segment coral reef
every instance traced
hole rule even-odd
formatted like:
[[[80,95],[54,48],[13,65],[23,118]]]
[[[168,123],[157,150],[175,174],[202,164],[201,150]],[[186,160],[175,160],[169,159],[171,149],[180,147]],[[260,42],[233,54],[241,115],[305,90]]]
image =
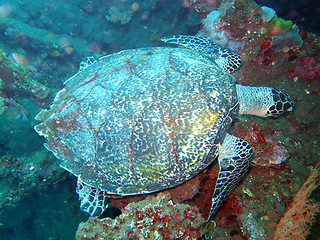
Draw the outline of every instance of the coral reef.
[[[204,219],[199,212],[197,207],[192,207],[186,204],[175,204],[170,200],[171,198],[169,193],[159,193],[157,197],[149,197],[142,201],[130,203],[122,210],[122,214],[115,219],[105,218],[103,219],[91,218],[86,222],[80,224],[76,235],[77,240],[94,239],[196,239],[200,238],[203,232],[200,226],[204,223]]]
[[[267,62],[266,58],[275,58],[279,57],[279,53],[284,50],[288,51],[293,48],[301,47],[302,41],[298,33],[298,28],[291,21],[287,21],[276,16],[273,9],[268,8],[264,6],[260,7],[253,0],[245,2],[237,0],[232,4],[227,1],[222,1],[222,2],[218,9],[209,13],[204,20],[203,28],[199,31],[198,35],[209,38],[213,41],[229,47],[234,50],[239,52],[243,52],[254,45],[261,45],[261,50],[260,55],[263,55],[263,60],[259,63],[263,62],[269,64],[271,62]],[[284,34],[288,32],[289,30],[291,34]]]

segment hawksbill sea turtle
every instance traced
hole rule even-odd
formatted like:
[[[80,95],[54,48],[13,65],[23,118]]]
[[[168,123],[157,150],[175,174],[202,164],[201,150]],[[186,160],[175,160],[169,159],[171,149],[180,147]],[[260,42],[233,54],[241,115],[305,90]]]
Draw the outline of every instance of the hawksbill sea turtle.
[[[67,80],[65,88],[58,92],[50,109],[41,111],[35,119],[43,121],[34,129],[48,140],[44,146],[58,158],[62,160],[61,167],[75,175],[78,179],[77,190],[81,203],[80,208],[93,216],[100,216],[109,203],[109,195],[119,195],[124,196],[150,193],[178,186],[197,175],[218,158],[219,172],[212,200],[212,205],[208,220],[212,219],[219,207],[241,180],[249,168],[253,151],[248,142],[227,133],[236,114],[249,114],[263,117],[280,115],[293,109],[294,103],[288,95],[272,87],[252,87],[238,85],[231,74],[241,66],[240,56],[231,50],[200,37],[179,35],[162,38],[164,42],[176,44],[183,46],[179,48],[169,47],[153,47],[127,50],[101,57],[97,60],[91,57],[81,63],[78,73]]]

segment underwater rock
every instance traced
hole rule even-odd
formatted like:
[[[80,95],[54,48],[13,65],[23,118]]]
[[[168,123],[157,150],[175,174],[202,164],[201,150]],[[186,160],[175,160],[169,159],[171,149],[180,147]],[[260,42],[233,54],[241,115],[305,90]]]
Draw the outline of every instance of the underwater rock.
[[[0,190],[0,210],[6,206],[14,206],[18,203],[27,195],[46,185],[49,185],[62,179],[63,172],[56,161],[56,158],[49,154],[44,150],[36,152],[29,156],[15,157],[8,155],[0,157],[0,170],[1,174],[0,183],[2,187]]]
[[[251,213],[247,214],[242,214],[237,217],[241,220],[240,221],[241,225],[244,236],[251,240],[266,240],[267,238],[264,229],[258,221],[253,217]]]
[[[8,17],[11,13],[13,9],[13,6],[11,4],[5,3],[1,5],[0,8],[0,17],[3,18],[4,18]]]
[[[292,70],[288,70],[287,75],[289,78],[294,79],[298,77],[307,80],[315,80],[320,78],[320,59],[319,57],[311,56],[303,56],[300,60],[298,65]]]
[[[273,36],[272,41],[272,47],[277,50],[284,52],[288,52],[291,48],[296,47],[301,47],[303,44],[303,40],[302,40],[300,35],[299,34],[298,29],[294,30],[292,29],[285,33],[280,34]]]
[[[273,167],[278,168],[282,168],[282,163],[286,162],[289,157],[289,156],[288,152],[284,146],[279,145],[279,143],[268,137],[265,137],[261,130],[257,128],[258,127],[254,125],[251,130],[251,131],[246,139],[252,146],[254,149],[255,153],[255,157],[253,160],[254,165]]]
[[[210,12],[204,20],[204,24],[202,30],[198,33],[199,36],[208,38],[212,41],[219,44],[224,46],[228,46],[230,48],[235,51],[241,51],[245,46],[245,41],[240,41],[242,40],[237,41],[233,40],[230,39],[230,34],[226,31],[225,27],[225,23],[221,20],[221,12],[218,10]]]
[[[29,59],[28,61],[27,57],[21,54],[17,53],[13,53],[9,56],[11,56],[13,61],[16,63],[20,64],[24,66],[29,66],[31,65]]]
[[[212,11],[218,9],[218,8],[222,1],[220,0],[183,0],[183,7],[188,8],[192,8],[199,13],[204,17]]]
[[[101,219],[95,218],[91,218],[86,222],[80,223],[76,235],[76,239],[80,240],[91,239],[198,239],[203,233],[201,226],[205,221],[199,212],[197,207],[192,207],[186,204],[175,204],[170,200],[171,198],[170,194],[159,193],[157,197],[149,197],[142,201],[130,203],[123,209],[122,214],[115,219],[107,218]]]
[[[20,54],[16,53],[11,54],[9,58],[7,57],[5,53],[1,51],[0,58],[0,97],[4,100],[1,105],[5,104],[13,106],[18,106],[14,104],[10,104],[14,101],[8,102],[12,96],[18,97],[19,96],[25,97],[39,103],[39,105],[43,104],[45,101],[51,98],[53,94],[52,90],[51,90],[41,83],[37,81],[34,77],[37,71],[33,66],[29,66],[30,64],[29,60],[24,56]]]
[[[6,111],[7,109],[6,103],[3,97],[0,96],[0,115]]]
[[[109,14],[105,16],[105,19],[108,21],[115,23],[119,23],[124,24],[128,23],[131,19],[133,14],[135,11],[131,8],[127,8],[127,9],[114,6],[111,6],[109,9]]]

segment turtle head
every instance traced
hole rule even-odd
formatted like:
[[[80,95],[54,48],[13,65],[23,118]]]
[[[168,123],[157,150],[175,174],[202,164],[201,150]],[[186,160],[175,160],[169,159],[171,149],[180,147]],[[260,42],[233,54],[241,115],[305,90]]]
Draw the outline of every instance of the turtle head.
[[[270,88],[271,92],[271,99],[270,104],[267,109],[266,113],[266,117],[270,116],[275,117],[287,112],[292,111],[294,106],[294,103],[289,95],[279,90],[274,88]]]
[[[292,111],[295,103],[291,99],[289,95],[279,90],[272,87],[256,87],[244,86],[237,84],[236,87],[239,104],[239,114],[246,114],[258,116],[263,117],[275,117],[280,115],[286,112]]]

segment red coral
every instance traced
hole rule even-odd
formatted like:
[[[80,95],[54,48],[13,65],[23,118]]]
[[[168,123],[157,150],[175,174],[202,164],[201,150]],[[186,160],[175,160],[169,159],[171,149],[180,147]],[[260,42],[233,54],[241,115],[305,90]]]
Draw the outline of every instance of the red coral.
[[[315,219],[316,214],[320,211],[320,204],[313,201],[309,199],[309,197],[313,191],[319,186],[320,166],[319,163],[316,168],[312,170],[309,177],[298,192],[294,198],[292,203],[289,209],[286,213],[281,219],[277,226],[275,234],[273,239],[276,240],[289,239],[293,239],[297,240],[302,239],[306,239],[309,233],[310,225]]]

